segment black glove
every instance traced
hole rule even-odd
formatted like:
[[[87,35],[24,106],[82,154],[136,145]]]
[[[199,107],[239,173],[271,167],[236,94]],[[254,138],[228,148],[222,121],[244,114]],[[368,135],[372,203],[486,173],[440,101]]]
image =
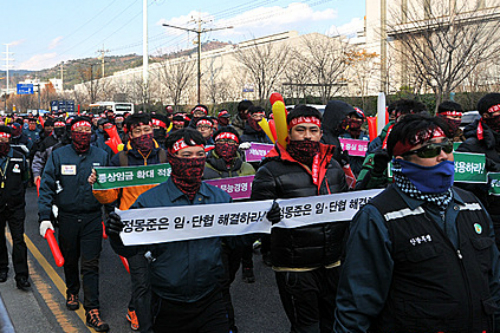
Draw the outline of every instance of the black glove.
[[[380,149],[382,150],[378,150],[374,153],[373,162],[374,160],[373,166],[373,172],[379,175],[383,174],[387,167],[391,159],[391,157],[385,149]]]
[[[111,236],[116,236],[120,234],[123,230],[125,225],[121,220],[120,216],[114,212],[110,212],[108,216],[108,218],[105,224],[106,229],[106,233]]]
[[[281,213],[279,204],[275,201],[274,201],[272,206],[270,210],[267,212],[266,216],[267,218],[273,225],[280,222],[281,220]]]

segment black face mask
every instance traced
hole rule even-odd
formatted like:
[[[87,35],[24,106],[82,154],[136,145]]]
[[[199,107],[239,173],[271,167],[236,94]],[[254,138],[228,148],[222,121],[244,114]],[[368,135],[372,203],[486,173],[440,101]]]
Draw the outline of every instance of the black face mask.
[[[60,127],[58,128],[54,128],[54,130],[53,130],[55,135],[59,138],[61,138],[65,133],[65,127]]]
[[[160,128],[158,129],[154,129],[153,132],[154,138],[155,140],[160,142],[164,142],[166,138],[166,131],[164,128]]]

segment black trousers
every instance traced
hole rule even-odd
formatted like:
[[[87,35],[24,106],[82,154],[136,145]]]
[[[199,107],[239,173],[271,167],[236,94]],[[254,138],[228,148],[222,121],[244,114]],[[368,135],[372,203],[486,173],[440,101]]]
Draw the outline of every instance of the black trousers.
[[[241,261],[242,257],[243,247],[238,247],[232,248],[228,246],[223,244],[221,254],[221,258],[224,268],[224,274],[220,282],[221,286],[222,297],[224,302],[229,322],[230,327],[235,326],[235,319],[234,308],[232,302],[232,298],[230,292],[230,287],[240,266]]]
[[[276,272],[275,275],[278,286],[280,297],[287,316],[291,324],[291,333],[329,333],[333,332],[335,300],[338,284],[340,268],[319,268],[312,271],[304,272]]]
[[[156,312],[153,329],[155,333],[229,333],[229,326],[224,303],[220,291],[217,291],[212,293],[200,300],[190,303],[173,301],[160,298],[153,294]]]
[[[102,248],[102,237],[103,231],[101,210],[94,213],[96,214],[80,215],[75,215],[60,213],[59,218],[59,243],[62,254],[65,260],[64,269],[67,291],[67,293],[74,294],[78,294],[80,289],[80,275],[79,262],[81,259],[81,273],[83,277],[84,307],[87,311],[92,309],[99,308],[99,259]]]
[[[0,212],[0,226],[1,230],[0,241],[0,271],[4,272],[8,272],[8,257],[5,230],[7,223],[13,240],[12,253],[12,258],[14,270],[16,275],[16,279],[20,277],[28,277],[29,274],[27,260],[27,247],[24,238],[25,206],[24,205],[20,205],[14,208],[10,207],[4,207]]]
[[[153,316],[151,307],[152,301],[148,262],[144,255],[144,251],[139,249],[139,252],[135,255],[127,257],[130,271],[132,294],[129,306],[130,310],[135,310],[139,323],[139,331],[142,333],[147,333],[152,332],[152,322]]]

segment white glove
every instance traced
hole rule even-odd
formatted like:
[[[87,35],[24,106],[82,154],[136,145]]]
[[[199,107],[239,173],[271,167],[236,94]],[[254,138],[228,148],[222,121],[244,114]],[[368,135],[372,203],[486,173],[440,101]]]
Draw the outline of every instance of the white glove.
[[[250,142],[246,142],[244,143],[243,143],[239,145],[239,149],[243,150],[247,150],[251,148],[251,144]]]
[[[21,144],[20,147],[27,155],[29,152],[29,150],[26,145]]]
[[[40,224],[40,234],[44,239],[46,234],[46,233],[48,229],[52,229],[54,232],[54,228],[51,222],[49,221],[42,221]]]

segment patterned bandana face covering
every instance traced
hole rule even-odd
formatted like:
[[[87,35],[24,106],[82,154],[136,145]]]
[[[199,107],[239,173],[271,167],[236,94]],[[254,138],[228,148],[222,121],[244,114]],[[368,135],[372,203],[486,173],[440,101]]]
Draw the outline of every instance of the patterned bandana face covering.
[[[169,150],[168,155],[168,160],[172,169],[171,178],[174,183],[182,192],[188,196],[191,201],[193,200],[201,185],[206,159],[206,157],[192,158],[182,158],[172,154]]]
[[[144,154],[147,153],[153,149],[154,145],[153,138],[153,134],[149,133],[150,134],[145,134],[135,138],[132,138],[130,141],[133,148],[138,150],[139,151]]]
[[[235,156],[238,148],[238,145],[226,143],[216,143],[214,148],[217,155],[221,157],[227,164],[231,164],[234,159]]]
[[[247,119],[247,121],[250,127],[254,130],[258,132],[262,131],[262,129],[256,120],[249,116]]]
[[[90,147],[91,136],[91,132],[86,132],[72,131],[71,134],[73,147],[79,154],[84,153],[88,151]]]
[[[489,128],[496,132],[500,132],[500,116],[496,116],[488,118],[483,118],[484,121]]]
[[[312,165],[314,158],[319,152],[319,142],[306,139],[302,141],[298,141],[290,140],[288,144],[286,149],[291,156],[297,161],[303,164],[310,166]]]
[[[393,159],[393,165],[392,169],[394,176],[395,183],[401,190],[401,191],[414,198],[420,200],[427,202],[436,204],[441,212],[445,211],[447,206],[452,199],[452,193],[451,188],[449,188],[440,193],[423,193],[419,190],[416,187],[413,183],[407,176],[403,174],[402,167],[397,159]]]

